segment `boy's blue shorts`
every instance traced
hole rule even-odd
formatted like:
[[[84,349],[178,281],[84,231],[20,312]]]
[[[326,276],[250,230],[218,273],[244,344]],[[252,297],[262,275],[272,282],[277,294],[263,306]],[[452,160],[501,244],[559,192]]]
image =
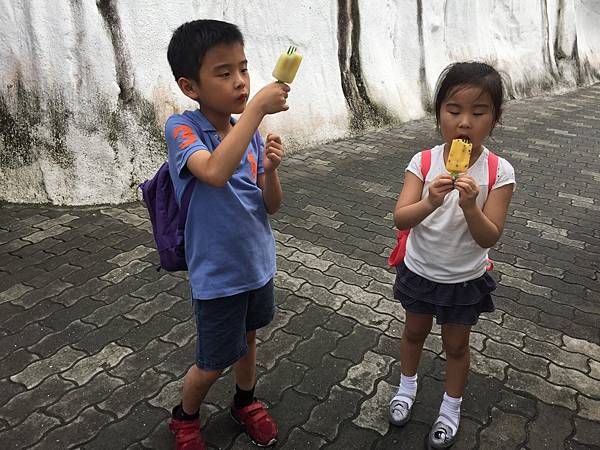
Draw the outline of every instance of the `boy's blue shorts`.
[[[260,288],[231,296],[208,300],[193,300],[194,310],[197,328],[197,341],[196,364],[199,368],[209,371],[223,370],[233,364],[248,352],[246,333],[263,327],[269,324],[274,317],[275,307],[273,279]]]

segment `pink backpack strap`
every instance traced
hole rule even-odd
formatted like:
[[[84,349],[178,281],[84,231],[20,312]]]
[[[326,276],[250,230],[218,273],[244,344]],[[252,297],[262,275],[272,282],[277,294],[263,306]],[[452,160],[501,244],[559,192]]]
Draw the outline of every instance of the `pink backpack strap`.
[[[499,159],[497,155],[490,151],[489,150],[488,159],[488,194],[490,193],[496,181]]]
[[[423,178],[423,182],[425,182],[425,179],[430,169],[431,165],[431,149],[426,149],[428,150],[423,150],[421,153],[421,173]]]
[[[499,159],[497,155],[490,151],[488,155],[488,196],[491,191],[496,181],[497,176],[497,172],[499,161]],[[489,258],[487,258],[488,264],[486,267],[486,271],[490,271],[493,270],[494,264],[492,260]]]

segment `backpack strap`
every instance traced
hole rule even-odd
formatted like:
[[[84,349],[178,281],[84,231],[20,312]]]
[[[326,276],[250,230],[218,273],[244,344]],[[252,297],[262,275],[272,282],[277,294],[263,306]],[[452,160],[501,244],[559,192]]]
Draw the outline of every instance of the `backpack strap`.
[[[496,181],[497,175],[497,171],[499,163],[499,159],[497,155],[490,151],[489,150],[488,159],[488,194],[490,193]]]
[[[496,181],[497,177],[497,172],[499,161],[499,159],[497,155],[490,151],[489,150],[488,157],[488,196],[491,191]],[[487,258],[488,264],[486,267],[486,271],[490,271],[493,270],[494,264],[492,260],[489,257]]]
[[[425,182],[425,179],[430,169],[431,165],[431,149],[426,149],[428,150],[423,150],[421,153],[421,173],[423,178],[423,182]]]

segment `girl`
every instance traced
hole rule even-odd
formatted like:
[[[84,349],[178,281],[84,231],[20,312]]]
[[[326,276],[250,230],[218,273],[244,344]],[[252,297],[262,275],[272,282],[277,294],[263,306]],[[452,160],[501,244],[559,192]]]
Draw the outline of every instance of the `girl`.
[[[497,287],[494,281],[486,271],[488,249],[496,243],[502,234],[507,210],[515,185],[514,170],[506,160],[496,157],[482,144],[499,121],[502,113],[503,91],[501,75],[488,64],[473,62],[454,63],[446,68],[439,79],[435,99],[436,123],[445,143],[432,148],[428,154],[418,153],[411,160],[407,168],[403,187],[394,211],[394,223],[399,230],[411,229],[406,245],[406,254],[397,267],[394,295],[406,310],[406,320],[400,347],[401,379],[399,389],[389,404],[390,423],[400,426],[408,422],[417,389],[417,370],[424,342],[431,329],[434,315],[437,324],[441,325],[443,345],[446,355],[446,374],[445,391],[438,416],[429,435],[429,445],[435,449],[446,449],[454,443],[459,426],[460,406],[469,368],[469,337],[471,328],[477,321],[480,313],[495,311],[490,293]],[[468,171],[454,179],[445,168],[452,140],[460,138],[471,141],[472,149]]]

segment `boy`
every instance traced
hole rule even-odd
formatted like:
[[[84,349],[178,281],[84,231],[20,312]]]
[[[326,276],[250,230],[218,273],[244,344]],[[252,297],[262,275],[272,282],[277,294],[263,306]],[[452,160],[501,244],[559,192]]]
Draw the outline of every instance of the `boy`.
[[[260,90],[247,105],[250,84],[242,34],[235,25],[215,20],[196,20],[182,25],[173,33],[168,49],[168,60],[179,87],[184,94],[199,103],[199,109],[173,115],[168,119],[165,130],[169,156],[170,174],[179,199],[188,183],[194,183],[185,230],[185,250],[197,329],[196,362],[185,375],[181,403],[174,407],[169,426],[175,437],[177,450],[204,450],[205,446],[200,432],[199,407],[209,389],[225,368],[234,364],[236,391],[231,408],[231,416],[243,426],[253,442],[261,447],[273,444],[277,437],[277,427],[261,402],[254,397],[256,352],[255,330],[269,324],[274,314],[275,245],[267,215],[277,212],[282,202],[282,192],[277,170],[284,153],[280,136],[269,134],[265,145],[256,130],[265,115],[287,110],[288,85],[281,83],[271,83]],[[237,123],[230,115],[241,114]]]

